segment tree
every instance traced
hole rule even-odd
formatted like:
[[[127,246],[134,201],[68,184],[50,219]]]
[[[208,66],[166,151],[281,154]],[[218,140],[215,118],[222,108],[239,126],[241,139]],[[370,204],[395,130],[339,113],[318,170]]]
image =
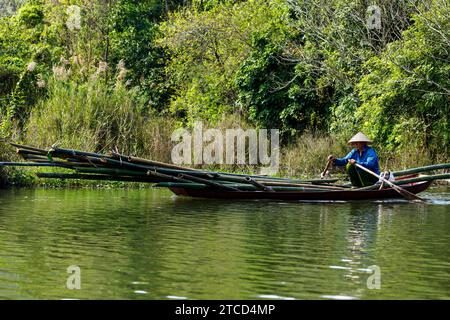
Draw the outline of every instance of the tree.
[[[256,33],[265,34],[268,39],[275,44],[285,41],[288,28],[287,17],[288,13],[286,3],[281,0],[266,1],[262,0],[252,0],[243,2],[227,1],[217,1],[212,5],[214,1],[208,2],[201,10],[197,7],[185,8],[171,14],[161,27],[162,36],[159,42],[171,57],[167,69],[168,76],[174,91],[170,105],[171,112],[192,122],[199,118],[214,122],[228,112],[239,112],[245,115],[247,106],[241,106],[237,104],[238,92],[236,85],[235,78],[242,65],[251,54],[253,50],[252,38]]]
[[[450,112],[450,80],[448,76],[450,72],[450,24],[448,18],[450,11],[450,0],[433,0],[431,6],[424,5],[417,7],[419,13],[414,16],[414,23],[411,28],[403,32],[403,39],[389,44],[384,52],[379,56],[374,57],[365,64],[368,73],[358,84],[359,94],[362,104],[357,113],[360,122],[364,129],[369,132],[381,142],[386,144],[393,149],[411,148],[411,142],[415,141],[417,148],[430,150],[433,159],[441,155],[449,156],[450,130],[449,122]]]

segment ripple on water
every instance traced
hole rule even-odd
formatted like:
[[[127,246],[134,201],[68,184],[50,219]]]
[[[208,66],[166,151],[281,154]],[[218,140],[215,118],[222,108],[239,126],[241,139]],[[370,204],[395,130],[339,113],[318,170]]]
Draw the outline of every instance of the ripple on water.
[[[134,293],[139,294],[147,294],[148,292],[144,290],[135,290]]]
[[[187,297],[179,296],[171,295],[167,295],[166,298],[174,300],[185,300],[189,299]]]
[[[416,298],[446,298],[450,289],[448,274],[450,267],[450,223],[447,206],[450,202],[450,193],[426,193],[432,205],[418,205],[405,202],[348,202],[314,203],[255,201],[218,201],[173,197],[169,192],[157,190],[20,190],[0,194],[0,297],[16,299],[21,297],[63,299],[108,298],[167,299],[317,299]],[[68,265],[80,265],[82,289],[68,291],[65,287]],[[365,288],[371,265],[380,265],[383,290],[375,292]]]
[[[335,300],[357,300],[357,298],[355,297],[343,295],[322,295],[321,298]]]
[[[295,300],[295,298],[293,297],[287,297],[281,296],[274,294],[263,294],[261,295],[257,295],[256,297],[260,299],[280,300]]]

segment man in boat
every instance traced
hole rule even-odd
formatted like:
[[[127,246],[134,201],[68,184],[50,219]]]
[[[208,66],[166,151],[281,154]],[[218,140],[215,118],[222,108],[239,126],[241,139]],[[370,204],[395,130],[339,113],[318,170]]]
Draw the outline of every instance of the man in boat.
[[[328,156],[328,161],[332,161],[333,164],[337,166],[345,166],[346,171],[350,178],[352,185],[356,187],[363,187],[375,184],[378,180],[378,178],[371,174],[356,167],[355,164],[356,163],[370,170],[378,175],[380,175],[378,156],[373,148],[368,146],[372,141],[367,136],[360,132],[359,132],[348,141],[348,142],[353,148],[344,158],[336,158],[332,155]]]

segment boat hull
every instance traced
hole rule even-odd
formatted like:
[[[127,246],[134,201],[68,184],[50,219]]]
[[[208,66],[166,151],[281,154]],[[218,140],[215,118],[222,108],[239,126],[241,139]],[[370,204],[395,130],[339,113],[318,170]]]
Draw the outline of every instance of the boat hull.
[[[363,200],[404,198],[403,196],[393,189],[389,188],[378,190],[349,190],[327,191],[316,192],[294,191],[279,191],[275,192],[259,191],[221,191],[209,189],[207,190],[182,188],[176,187],[171,187],[170,190],[177,195],[182,196],[217,199],[258,199],[281,200],[307,200],[326,201],[349,200]],[[408,185],[403,185],[402,188],[407,190],[412,193],[416,194],[426,190],[433,181],[424,181]]]

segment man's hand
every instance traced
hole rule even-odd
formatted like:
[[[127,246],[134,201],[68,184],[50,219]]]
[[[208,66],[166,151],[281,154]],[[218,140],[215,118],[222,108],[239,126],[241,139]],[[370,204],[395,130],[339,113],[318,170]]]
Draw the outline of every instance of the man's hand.
[[[356,161],[355,159],[349,159],[348,162],[353,165],[357,162]]]

